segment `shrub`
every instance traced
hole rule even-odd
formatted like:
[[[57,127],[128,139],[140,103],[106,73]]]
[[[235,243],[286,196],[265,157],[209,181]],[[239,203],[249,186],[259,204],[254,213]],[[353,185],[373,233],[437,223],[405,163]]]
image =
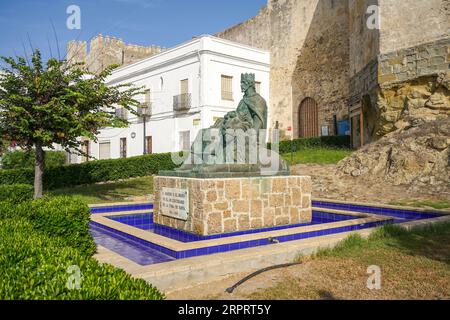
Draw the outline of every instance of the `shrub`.
[[[51,198],[47,197],[38,200],[25,202],[18,205],[8,202],[1,203],[0,210],[0,219],[24,217],[28,219],[33,226],[35,230],[52,237],[57,237],[65,245],[75,248],[85,255],[89,256],[93,254],[95,250],[95,244],[92,237],[89,233],[90,211],[88,206],[78,198],[63,196],[61,197],[55,197]]]
[[[0,219],[0,273],[2,277],[0,284],[0,299],[24,299],[29,300],[42,299],[46,300],[53,299],[61,300],[100,299],[120,300],[127,299],[136,299],[160,300],[165,298],[158,290],[142,280],[134,279],[123,271],[112,266],[101,264],[91,257],[87,257],[74,248],[62,244],[61,238],[53,237],[37,232],[29,221],[23,217],[16,217],[12,219]],[[70,277],[74,275],[68,271],[71,266],[79,266],[82,276],[79,289],[69,289],[67,284],[72,282]]]
[[[341,148],[350,148],[350,136],[322,136],[324,137],[303,138],[292,140],[281,141],[279,145],[279,153],[281,154],[293,152],[301,150],[307,148],[318,148],[322,147]],[[268,144],[268,148],[270,148],[270,144]]]
[[[43,180],[44,182],[44,188],[48,190],[65,187],[102,182],[113,181],[156,174],[161,170],[172,170],[177,167],[172,161],[170,152],[165,154],[155,154],[129,158],[94,161],[78,164],[48,168],[45,171]],[[25,169],[20,170],[0,170],[0,184],[29,183],[33,183],[34,176],[33,170]]]
[[[17,204],[26,201],[33,199],[33,186],[25,184],[15,184],[13,185],[0,185],[0,201],[9,201]]]
[[[34,168],[35,162],[35,152],[33,151],[28,152],[20,151],[13,151],[5,154],[2,158],[2,169],[22,169],[26,168],[30,169]],[[62,151],[45,151],[45,163],[46,167],[50,167],[63,166],[66,160],[65,153]]]

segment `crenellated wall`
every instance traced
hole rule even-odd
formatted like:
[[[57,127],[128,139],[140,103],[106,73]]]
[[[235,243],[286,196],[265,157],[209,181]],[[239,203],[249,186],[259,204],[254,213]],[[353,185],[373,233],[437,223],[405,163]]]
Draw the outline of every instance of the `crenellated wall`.
[[[69,41],[67,47],[67,59],[72,62],[84,62],[89,71],[95,73],[99,73],[107,67],[113,64],[124,65],[130,64],[142,59],[162,52],[165,49],[154,45],[147,47],[130,44],[126,44],[120,39],[107,36],[98,35],[91,40],[88,47],[86,41]]]

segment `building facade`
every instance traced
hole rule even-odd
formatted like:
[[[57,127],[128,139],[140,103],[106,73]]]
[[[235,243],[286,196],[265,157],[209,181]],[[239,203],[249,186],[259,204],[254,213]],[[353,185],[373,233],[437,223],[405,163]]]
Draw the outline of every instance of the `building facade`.
[[[127,118],[130,124],[127,128],[107,128],[100,131],[97,142],[87,141],[84,152],[97,159],[110,159],[137,156],[147,153],[156,153],[175,152],[188,149],[199,131],[212,125],[229,111],[234,110],[242,97],[240,86],[241,73],[255,73],[257,89],[264,98],[269,102],[270,62],[270,52],[208,35],[199,37],[168,50],[115,70],[107,80],[108,85],[115,85],[130,83],[144,88],[145,94],[136,97],[142,104],[137,116],[125,110],[117,109],[117,115]],[[86,161],[85,157],[72,155],[70,162],[75,163]]]
[[[450,2],[446,0],[268,0],[267,4],[252,18],[217,34],[218,37],[269,50],[271,55],[270,110],[272,116],[270,126],[279,128],[284,139],[325,135],[341,134],[351,130],[353,146],[357,147],[375,140],[405,125],[404,116],[412,114],[422,119],[449,115],[450,109],[449,87],[450,43]],[[338,125],[347,122],[349,129],[340,130]],[[375,27],[369,24],[375,20]]]

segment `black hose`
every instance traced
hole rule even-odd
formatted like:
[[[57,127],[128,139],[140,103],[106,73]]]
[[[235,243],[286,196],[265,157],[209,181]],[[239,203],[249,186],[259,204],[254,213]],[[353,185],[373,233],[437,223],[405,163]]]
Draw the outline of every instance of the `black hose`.
[[[236,288],[244,283],[250,279],[262,273],[272,270],[280,268],[284,268],[292,266],[301,264],[303,262],[293,262],[295,263],[290,263],[272,266],[261,269],[245,277],[241,280],[231,287],[228,288],[224,291],[231,294]]]

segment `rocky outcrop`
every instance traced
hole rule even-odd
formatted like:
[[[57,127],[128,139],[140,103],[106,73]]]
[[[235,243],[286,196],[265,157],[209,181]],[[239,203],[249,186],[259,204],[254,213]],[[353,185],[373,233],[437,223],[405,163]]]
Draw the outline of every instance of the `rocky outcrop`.
[[[388,134],[379,140],[364,147],[339,163],[337,167],[337,174],[343,176],[351,176],[357,179],[363,179],[372,183],[380,182],[380,189],[387,183],[393,185],[408,185],[411,190],[423,190],[441,193],[450,191],[450,117],[428,121],[413,116],[404,118],[402,128]],[[425,101],[431,101],[431,94]]]
[[[431,76],[423,77],[404,83],[381,87],[376,108],[378,112],[379,116],[377,123],[376,133],[377,137],[383,136],[387,133],[406,128],[416,121],[433,121],[446,118],[450,116],[450,74],[442,73],[436,76]]]

